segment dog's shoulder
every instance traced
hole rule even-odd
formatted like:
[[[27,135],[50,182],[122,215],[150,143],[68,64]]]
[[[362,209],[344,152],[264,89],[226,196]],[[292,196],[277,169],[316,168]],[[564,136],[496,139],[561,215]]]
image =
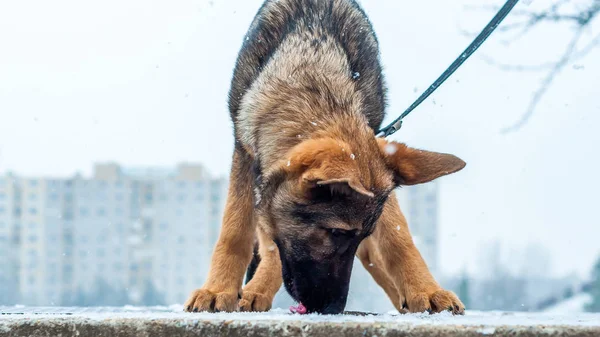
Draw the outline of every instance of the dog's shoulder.
[[[266,0],[258,11],[244,39],[236,64],[229,94],[229,108],[234,124],[244,95],[258,77],[265,66],[271,59],[286,38],[303,30],[314,33],[309,43],[319,43],[319,39],[331,38],[337,42],[346,55],[350,69],[357,82],[357,89],[362,92],[364,99],[364,111],[372,128],[378,128],[383,119],[385,104],[385,89],[379,57],[378,41],[368,17],[355,0]]]

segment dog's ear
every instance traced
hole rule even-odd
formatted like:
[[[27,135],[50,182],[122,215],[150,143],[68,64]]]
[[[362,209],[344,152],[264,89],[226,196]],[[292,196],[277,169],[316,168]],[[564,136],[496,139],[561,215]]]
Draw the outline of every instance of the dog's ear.
[[[380,148],[385,158],[387,164],[394,172],[397,185],[415,185],[431,181],[437,178],[457,172],[464,168],[466,164],[462,159],[450,154],[432,152],[410,148],[404,144],[395,142],[388,142],[382,138],[377,139]]]
[[[326,187],[330,189],[332,193],[351,194],[355,193],[372,198],[375,195],[364,186],[360,179],[358,166],[348,144],[329,138],[322,138],[320,139],[313,139],[304,141],[293,148],[281,162],[277,165],[279,168],[278,172],[284,171],[286,176],[293,179],[297,179],[300,188],[304,193],[313,189]]]

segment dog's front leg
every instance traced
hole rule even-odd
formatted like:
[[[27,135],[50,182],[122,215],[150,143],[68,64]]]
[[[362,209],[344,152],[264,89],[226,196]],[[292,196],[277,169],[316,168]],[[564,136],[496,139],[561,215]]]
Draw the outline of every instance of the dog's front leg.
[[[274,298],[283,283],[282,278],[282,267],[278,249],[276,245],[273,241],[259,226],[257,233],[259,241],[259,248],[260,262],[255,273],[252,278],[245,286],[242,294],[242,298],[239,303],[240,311],[257,311],[261,312],[270,310]]]
[[[236,149],[233,158],[228,196],[223,221],[219,238],[213,253],[208,279],[202,288],[194,291],[184,305],[185,311],[225,311],[229,312],[237,310],[238,302],[238,297],[241,292],[244,273],[251,259],[255,227],[254,218],[252,188],[252,161],[248,154]]]
[[[377,251],[368,255],[381,257],[381,261],[376,261],[385,271],[399,292],[402,307],[411,312],[439,312],[449,310],[456,314],[464,314],[464,306],[454,293],[442,289],[432,276],[424,260],[414,244],[405,219],[393,194],[386,203],[382,214],[378,222],[374,233],[369,239],[374,240]]]

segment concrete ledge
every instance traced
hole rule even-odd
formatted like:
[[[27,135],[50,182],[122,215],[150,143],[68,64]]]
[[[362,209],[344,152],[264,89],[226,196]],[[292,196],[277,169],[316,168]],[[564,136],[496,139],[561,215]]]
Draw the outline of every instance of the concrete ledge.
[[[120,337],[143,336],[151,337],[166,336],[232,336],[236,337],[257,336],[306,336],[325,337],[348,336],[380,337],[389,336],[411,336],[415,337],[428,336],[510,336],[514,337],[543,336],[600,336],[600,315],[554,316],[538,314],[497,313],[470,313],[463,317],[453,317],[449,314],[431,315],[397,315],[391,314],[371,316],[321,316],[315,315],[301,316],[291,315],[282,310],[264,314],[189,314],[166,310],[147,309],[135,311],[106,309],[53,312],[42,310],[10,310],[0,308],[0,337],[17,336],[111,336]]]

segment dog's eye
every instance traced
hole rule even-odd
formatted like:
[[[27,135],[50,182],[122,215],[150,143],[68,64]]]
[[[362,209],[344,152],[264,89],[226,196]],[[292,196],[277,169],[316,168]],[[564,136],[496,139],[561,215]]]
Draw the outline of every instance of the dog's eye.
[[[334,236],[337,236],[344,235],[344,234],[341,230],[334,228],[333,229],[329,229],[330,234]]]
[[[336,228],[327,228],[326,230],[334,237],[350,237],[354,235],[355,234],[354,231],[349,231]]]

